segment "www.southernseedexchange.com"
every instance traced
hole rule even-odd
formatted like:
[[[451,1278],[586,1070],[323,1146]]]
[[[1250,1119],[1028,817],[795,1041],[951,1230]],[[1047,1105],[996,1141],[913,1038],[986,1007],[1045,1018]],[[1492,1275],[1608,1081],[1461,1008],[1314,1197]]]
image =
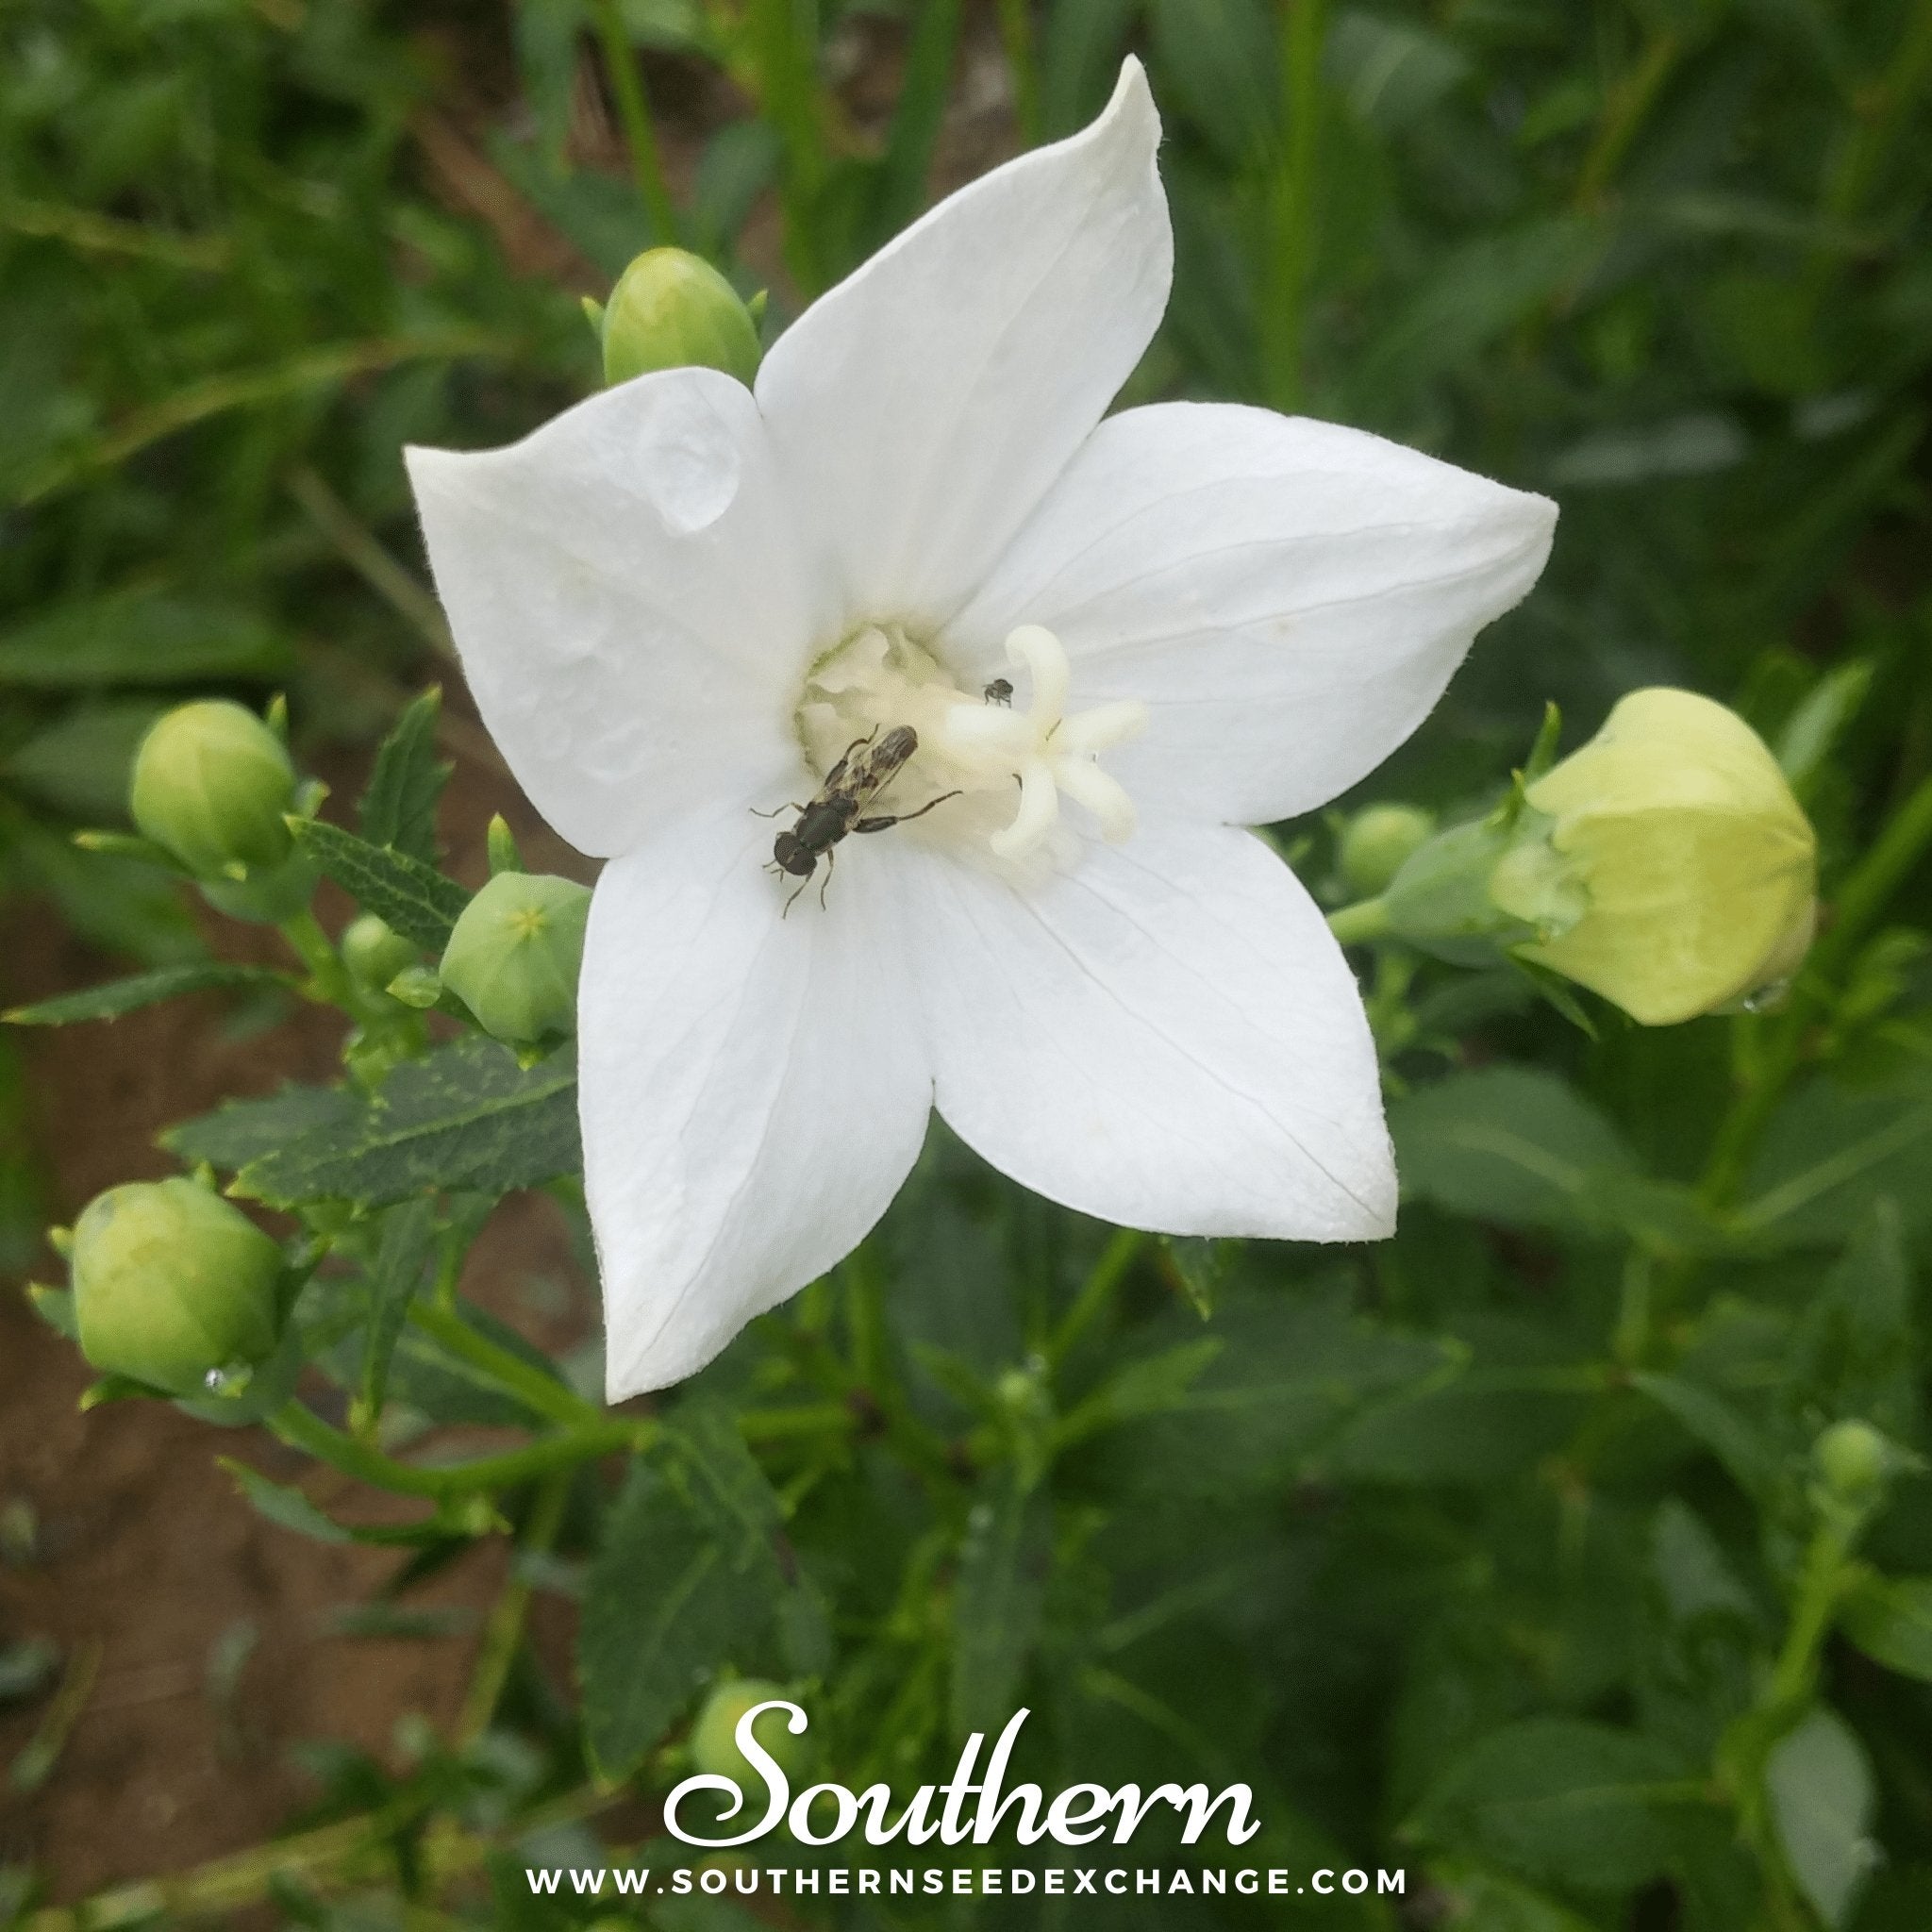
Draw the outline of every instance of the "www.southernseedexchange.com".
[[[968,1896],[1057,1895],[1214,1894],[1324,1896],[1405,1895],[1406,1871],[1321,1868],[1300,1874],[1284,1868],[1031,1868],[837,1866],[802,1868],[708,1865],[696,1867],[525,1868],[532,1893],[601,1896],[607,1885],[617,1895],[765,1894],[777,1896],[947,1894]]]

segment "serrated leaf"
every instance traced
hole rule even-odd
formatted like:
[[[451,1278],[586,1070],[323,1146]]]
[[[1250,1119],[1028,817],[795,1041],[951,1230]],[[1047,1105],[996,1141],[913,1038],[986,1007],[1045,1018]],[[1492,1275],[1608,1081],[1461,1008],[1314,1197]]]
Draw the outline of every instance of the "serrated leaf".
[[[436,757],[436,734],[441,701],[441,689],[432,687],[407,706],[380,747],[358,809],[363,839],[375,847],[387,847],[434,869],[440,857],[435,816],[439,800],[454,766]]]
[[[218,1464],[231,1475],[251,1506],[261,1515],[284,1528],[322,1542],[345,1544],[355,1541],[350,1531],[331,1519],[299,1489],[273,1481],[241,1461],[227,1457],[217,1457]]]
[[[399,934],[439,958],[470,896],[462,888],[416,858],[376,845],[324,820],[300,820],[292,824],[297,847],[365,909],[381,917]]]
[[[603,1544],[590,1568],[582,1611],[578,1655],[586,1737],[600,1776],[618,1780],[635,1769],[718,1671],[764,1639],[784,1583],[772,1541],[760,1526],[775,1518],[775,1499],[768,1512],[714,1441],[692,1454],[675,1441],[652,1460],[636,1460],[607,1520]]]
[[[1844,1925],[1862,1886],[1881,1856],[1869,1836],[1875,1809],[1875,1795],[1871,1769],[1860,1742],[1841,1718],[1820,1705],[1779,1742],[1766,1765],[1765,1784],[1782,1849],[1797,1883],[1828,1926]]]
[[[974,1731],[996,1732],[1013,1713],[1025,1668],[1039,1634],[1052,1561],[1050,1505],[1039,1490],[1026,1491],[1011,1464],[989,1473],[972,1507],[960,1552],[953,1599],[950,1709],[953,1736],[959,1740]]]
[[[1673,1840],[1657,1801],[1678,1771],[1664,1748],[1641,1736],[1597,1723],[1559,1718],[1534,1718],[1509,1725],[1483,1739],[1448,1770],[1420,1806],[1408,1828],[1426,1840],[1481,1856],[1532,1879],[1588,1889],[1623,1890],[1641,1885],[1665,1869]]]
[[[8,1024],[23,1025],[58,1025],[96,1020],[108,1020],[187,994],[211,990],[289,988],[292,983],[291,975],[266,967],[214,961],[159,969],[10,1009],[3,1016]]]
[[[1841,1615],[1842,1627],[1852,1642],[1864,1654],[1892,1671],[1932,1683],[1932,1576],[1893,1579],[1872,1577],[1862,1580],[1848,1598]]]
[[[369,1415],[380,1415],[386,1398],[391,1362],[412,1298],[434,1246],[436,1228],[435,1197],[426,1195],[391,1208],[385,1215],[375,1261],[370,1271],[370,1307],[364,1335],[359,1396]]]
[[[325,1088],[291,1084],[266,1097],[229,1102],[209,1113],[177,1124],[158,1136],[159,1144],[188,1164],[205,1163],[229,1174],[317,1130],[341,1124],[356,1118],[361,1110],[360,1096],[346,1087]]]
[[[319,1199],[342,1199],[366,1207],[385,1206],[436,1189],[499,1194],[581,1171],[574,1056],[564,1051],[525,1070],[507,1047],[473,1035],[392,1070],[379,1091],[349,1113],[245,1164],[234,1182],[235,1192],[281,1208]]]

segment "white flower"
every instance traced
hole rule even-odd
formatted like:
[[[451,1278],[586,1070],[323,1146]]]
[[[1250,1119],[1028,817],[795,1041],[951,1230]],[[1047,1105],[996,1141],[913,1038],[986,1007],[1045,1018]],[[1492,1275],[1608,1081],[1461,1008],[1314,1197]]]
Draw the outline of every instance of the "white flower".
[[[1555,507],[1364,434],[1244,407],[1170,403],[1100,418],[1156,331],[1171,280],[1171,230],[1155,164],[1159,126],[1141,70],[1130,59],[1107,112],[1080,136],[1012,161],[943,203],[804,314],[769,352],[753,391],[702,368],[653,373],[592,397],[507,450],[409,453],[432,566],[481,712],[535,805],[577,847],[609,860],[595,891],[580,992],[581,1100],[589,1198],[605,1285],[611,1398],[675,1382],[852,1248],[883,1212],[919,1152],[932,1107],[991,1163],[1047,1197],[1114,1223],[1174,1233],[1358,1240],[1388,1232],[1396,1198],[1372,1046],[1355,983],[1316,907],[1250,826],[1308,811],[1374,768],[1428,713],[1477,629],[1524,596],[1547,556]],[[918,819],[839,843],[830,885],[768,871],[775,834],[848,749],[861,762],[901,725],[919,745],[865,815]]]

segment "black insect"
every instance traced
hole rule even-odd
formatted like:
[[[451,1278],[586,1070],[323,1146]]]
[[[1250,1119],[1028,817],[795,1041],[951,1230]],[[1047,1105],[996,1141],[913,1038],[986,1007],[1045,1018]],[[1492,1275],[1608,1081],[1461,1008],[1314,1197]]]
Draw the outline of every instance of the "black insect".
[[[983,693],[985,703],[1010,708],[1014,688],[1011,682],[1004,677],[996,677],[985,686]]]
[[[786,903],[786,914],[813,875],[823,857],[827,872],[821,887],[822,905],[835,861],[834,848],[849,834],[871,834],[923,815],[959,792],[948,791],[908,814],[863,816],[864,810],[906,766],[918,748],[917,733],[902,724],[878,737],[877,731],[850,744],[808,802],[791,806],[800,816],[776,835],[770,870],[802,880]]]

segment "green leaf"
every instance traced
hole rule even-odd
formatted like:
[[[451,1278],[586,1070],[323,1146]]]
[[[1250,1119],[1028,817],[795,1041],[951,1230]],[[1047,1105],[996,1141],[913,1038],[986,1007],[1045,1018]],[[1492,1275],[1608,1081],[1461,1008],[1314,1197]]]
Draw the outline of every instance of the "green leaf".
[[[397,933],[440,958],[470,896],[462,888],[416,858],[374,844],[325,821],[304,820],[292,822],[297,846],[364,909],[381,916]]]
[[[1849,1239],[1883,1195],[1896,1199],[1908,1230],[1923,1226],[1932,1212],[1932,1191],[1923,1184],[1928,1146],[1932,1141],[1932,1095],[1922,1074],[1878,1091],[1852,1091],[1828,1078],[1816,1079],[1794,1092],[1774,1117],[1734,1221],[1741,1232],[1759,1244],[1779,1247],[1840,1244]]]
[[[1491,1734],[1457,1761],[1424,1800],[1408,1828],[1426,1840],[1490,1858],[1530,1878],[1594,1890],[1627,1890],[1661,1874],[1671,1854],[1671,1836],[1657,1802],[1672,1795],[1676,1765],[1661,1746],[1643,1737],[1596,1723],[1562,1718],[1531,1718]]]
[[[1676,1497],[1669,1497],[1659,1506],[1653,1525],[1651,1547],[1652,1566],[1673,1622],[1682,1626],[1710,1616],[1731,1617],[1754,1624],[1759,1620],[1757,1606],[1737,1577],[1718,1542],[1696,1514]]]
[[[600,1776],[615,1780],[630,1774],[720,1668],[739,1658],[766,1636],[785,1584],[774,1542],[779,1520],[776,1500],[742,1443],[727,1441],[724,1424],[700,1423],[697,1435],[674,1433],[657,1458],[635,1461],[608,1520],[603,1543],[591,1566],[582,1610],[578,1658],[586,1737]]]
[[[1873,1576],[1861,1580],[1843,1606],[1840,1624],[1852,1642],[1868,1657],[1899,1674],[1932,1682],[1932,1576],[1889,1579]]]
[[[1632,1384],[1668,1411],[1686,1429],[1714,1454],[1747,1494],[1762,1497],[1768,1494],[1777,1475],[1778,1462],[1775,1447],[1759,1430],[1722,1397],[1700,1385],[1678,1376],[1644,1372],[1632,1375]]]
[[[525,1070],[509,1050],[485,1038],[471,1035],[392,1070],[378,1091],[348,1113],[246,1163],[238,1175],[232,1191],[279,1208],[320,1199],[341,1199],[368,1207],[384,1206],[431,1190],[459,1190],[499,1194],[581,1171],[574,1056],[561,1051]]]
[[[140,742],[162,710],[155,702],[136,700],[86,706],[61,717],[11,752],[5,760],[5,774],[17,786],[56,809],[84,821],[118,821],[125,818],[132,763]]]
[[[119,592],[68,603],[0,637],[0,686],[65,691],[101,685],[159,685],[236,677],[271,677],[288,669],[289,658],[283,641],[254,613],[236,607],[135,592]]]
[[[1503,1066],[1451,1076],[1401,1101],[1389,1110],[1404,1190],[1463,1215],[1510,1225],[1593,1228],[1599,1224],[1592,1198],[1599,1175],[1624,1179],[1636,1175],[1636,1158],[1607,1119],[1557,1075],[1527,1068]]]
[[[355,1540],[351,1532],[323,1512],[301,1490],[271,1480],[242,1462],[229,1457],[216,1457],[217,1461],[236,1481],[243,1495],[257,1511],[280,1526],[318,1541],[345,1544]]]
[[[361,1098],[347,1087],[325,1088],[291,1084],[264,1098],[231,1101],[208,1113],[178,1124],[158,1136],[160,1145],[188,1164],[205,1163],[230,1174],[320,1129],[341,1126],[359,1117]]]
[[[1793,1369],[1806,1393],[1837,1415],[1857,1415],[1905,1440],[1918,1436],[1920,1411],[1913,1321],[1913,1273],[1905,1243],[1902,1213],[1890,1195],[1878,1200],[1807,1307],[1799,1328]]]
[[[1817,1705],[1777,1746],[1765,1767],[1766,1787],[1780,1842],[1797,1883],[1828,1926],[1845,1924],[1857,1896],[1880,1855],[1869,1835],[1876,1807],[1872,1773],[1861,1744],[1847,1724],[1827,1707]]]
[[[1464,1928],[1464,1932],[1594,1932],[1590,1923],[1543,1894],[1482,1868],[1449,1862],[1431,1871],[1447,1898],[1450,1915],[1442,1924],[1449,1928]]]
[[[375,1258],[369,1276],[370,1308],[364,1336],[359,1398],[370,1416],[380,1416],[386,1398],[391,1362],[411,1300],[436,1241],[436,1204],[433,1196],[425,1195],[392,1208],[385,1213]]]
[[[1161,1329],[1180,1347],[1208,1340],[1221,1344],[1212,1358],[1179,1363],[1194,1376],[1167,1413],[1157,1413],[1108,1439],[1106,1448],[1112,1477],[1140,1491],[1188,1497],[1221,1495],[1255,1487],[1269,1491],[1301,1474],[1309,1460],[1329,1450],[1357,1424],[1418,1390],[1459,1374],[1467,1354],[1452,1343],[1397,1334],[1353,1315],[1344,1291],[1334,1289],[1291,1301],[1253,1293],[1230,1296],[1204,1338],[1192,1315],[1176,1310]],[[1143,1329],[1137,1345],[1146,1351],[1158,1336]]]
[[[436,757],[436,734],[441,701],[441,688],[433,687],[409,703],[380,747],[359,807],[362,838],[371,845],[390,849],[433,869],[440,858],[436,822],[438,801],[454,767]]]
[[[1239,1249],[1235,1241],[1187,1237],[1162,1237],[1162,1244],[1170,1263],[1172,1275],[1197,1314],[1205,1321],[1212,1318],[1216,1299],[1226,1280]]]
[[[1010,1463],[988,1474],[970,1512],[954,1591],[952,1616],[953,1646],[950,1707],[953,1735],[960,1740],[974,1730],[994,1733],[1012,1715],[1028,1658],[1038,1638],[1052,1563],[1052,1509],[1041,1491],[1025,1491]]]
[[[2,1016],[9,1024],[21,1025],[61,1025],[84,1021],[108,1020],[193,992],[221,989],[288,989],[292,983],[291,975],[266,967],[213,961],[159,970],[109,982],[9,1010]]]

